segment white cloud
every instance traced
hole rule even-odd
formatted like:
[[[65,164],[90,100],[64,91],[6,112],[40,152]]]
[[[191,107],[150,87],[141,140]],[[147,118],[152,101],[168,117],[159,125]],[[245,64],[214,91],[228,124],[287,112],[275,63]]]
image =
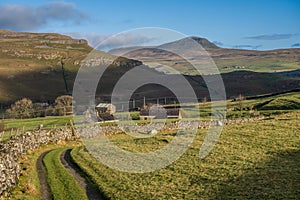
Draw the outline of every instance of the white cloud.
[[[86,39],[89,43],[92,46],[98,49],[107,51],[108,50],[116,48],[126,47],[131,46],[137,46],[145,44],[154,40],[156,39],[154,38],[150,38],[142,35],[138,35],[130,33],[122,33],[114,35],[109,35],[93,33],[81,33],[76,32],[72,33],[64,33],[72,37]]]
[[[14,4],[0,5],[0,29],[9,29],[17,31],[21,31],[34,30],[41,28],[46,25],[53,21],[60,21],[64,23],[68,23],[79,24],[90,19],[88,16],[77,9],[73,3],[61,2],[49,2],[37,7],[29,6]]]

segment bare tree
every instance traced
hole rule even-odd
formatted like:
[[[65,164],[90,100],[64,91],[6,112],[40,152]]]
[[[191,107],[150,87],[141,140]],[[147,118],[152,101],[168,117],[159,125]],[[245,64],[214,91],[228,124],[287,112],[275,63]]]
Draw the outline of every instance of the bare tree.
[[[245,96],[244,96],[240,94],[237,98],[236,100],[237,100],[238,104],[238,108],[240,111],[241,116],[242,114],[242,112],[244,108],[244,101],[246,100]]]
[[[32,117],[34,112],[33,111],[33,104],[31,100],[27,98],[24,98],[20,100],[15,102],[15,103],[11,105],[11,108],[7,109],[6,112],[11,118],[28,118]]]
[[[66,115],[70,113],[72,113],[72,98],[73,100],[72,96],[66,95],[62,95],[64,96],[60,96],[56,98],[55,103],[55,109],[57,114],[60,115]]]

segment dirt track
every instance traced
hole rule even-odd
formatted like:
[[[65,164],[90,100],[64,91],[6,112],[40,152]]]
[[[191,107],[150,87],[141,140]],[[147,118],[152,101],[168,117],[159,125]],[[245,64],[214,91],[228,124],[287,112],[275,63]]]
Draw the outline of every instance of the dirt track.
[[[37,160],[36,167],[40,183],[41,189],[41,199],[45,200],[49,200],[53,199],[51,193],[51,191],[47,182],[47,177],[46,173],[44,169],[43,158],[46,157],[44,156],[50,152],[51,151],[47,151],[43,153],[42,153]]]
[[[85,189],[87,195],[90,200],[102,200],[104,199],[99,190],[85,178],[83,177],[80,168],[76,165],[78,164],[74,163],[70,155],[71,149],[68,149],[61,154],[60,159],[62,163],[65,167],[75,179],[79,185]]]
[[[98,188],[88,181],[82,174],[83,174],[77,164],[73,162],[73,161],[70,154],[71,150],[72,149],[69,149],[65,151],[60,155],[60,160],[64,166],[75,179],[78,184],[86,191],[86,194],[90,200],[101,200],[105,199],[102,195]],[[40,155],[37,161],[36,166],[37,171],[41,187],[41,199],[45,200],[49,200],[53,199],[50,188],[47,182],[47,174],[45,170],[45,167],[43,163],[43,158],[51,151],[46,151]]]

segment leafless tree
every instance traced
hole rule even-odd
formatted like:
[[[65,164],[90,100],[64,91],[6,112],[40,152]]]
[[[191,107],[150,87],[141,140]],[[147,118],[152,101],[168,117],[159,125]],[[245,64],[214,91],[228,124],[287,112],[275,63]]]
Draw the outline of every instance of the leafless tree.
[[[24,98],[20,100],[15,102],[15,103],[11,105],[11,108],[7,109],[6,112],[11,118],[28,118],[32,117],[34,112],[33,111],[33,104],[31,100],[27,98]]]

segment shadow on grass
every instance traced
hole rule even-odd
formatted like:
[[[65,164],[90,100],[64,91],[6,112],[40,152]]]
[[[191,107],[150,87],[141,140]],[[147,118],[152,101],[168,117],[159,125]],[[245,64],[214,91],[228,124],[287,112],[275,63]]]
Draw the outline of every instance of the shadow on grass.
[[[278,152],[268,160],[264,162],[259,162],[254,170],[245,171],[244,174],[238,177],[231,178],[226,182],[220,186],[217,194],[216,199],[296,199],[300,198],[300,150],[295,150],[291,151]]]

